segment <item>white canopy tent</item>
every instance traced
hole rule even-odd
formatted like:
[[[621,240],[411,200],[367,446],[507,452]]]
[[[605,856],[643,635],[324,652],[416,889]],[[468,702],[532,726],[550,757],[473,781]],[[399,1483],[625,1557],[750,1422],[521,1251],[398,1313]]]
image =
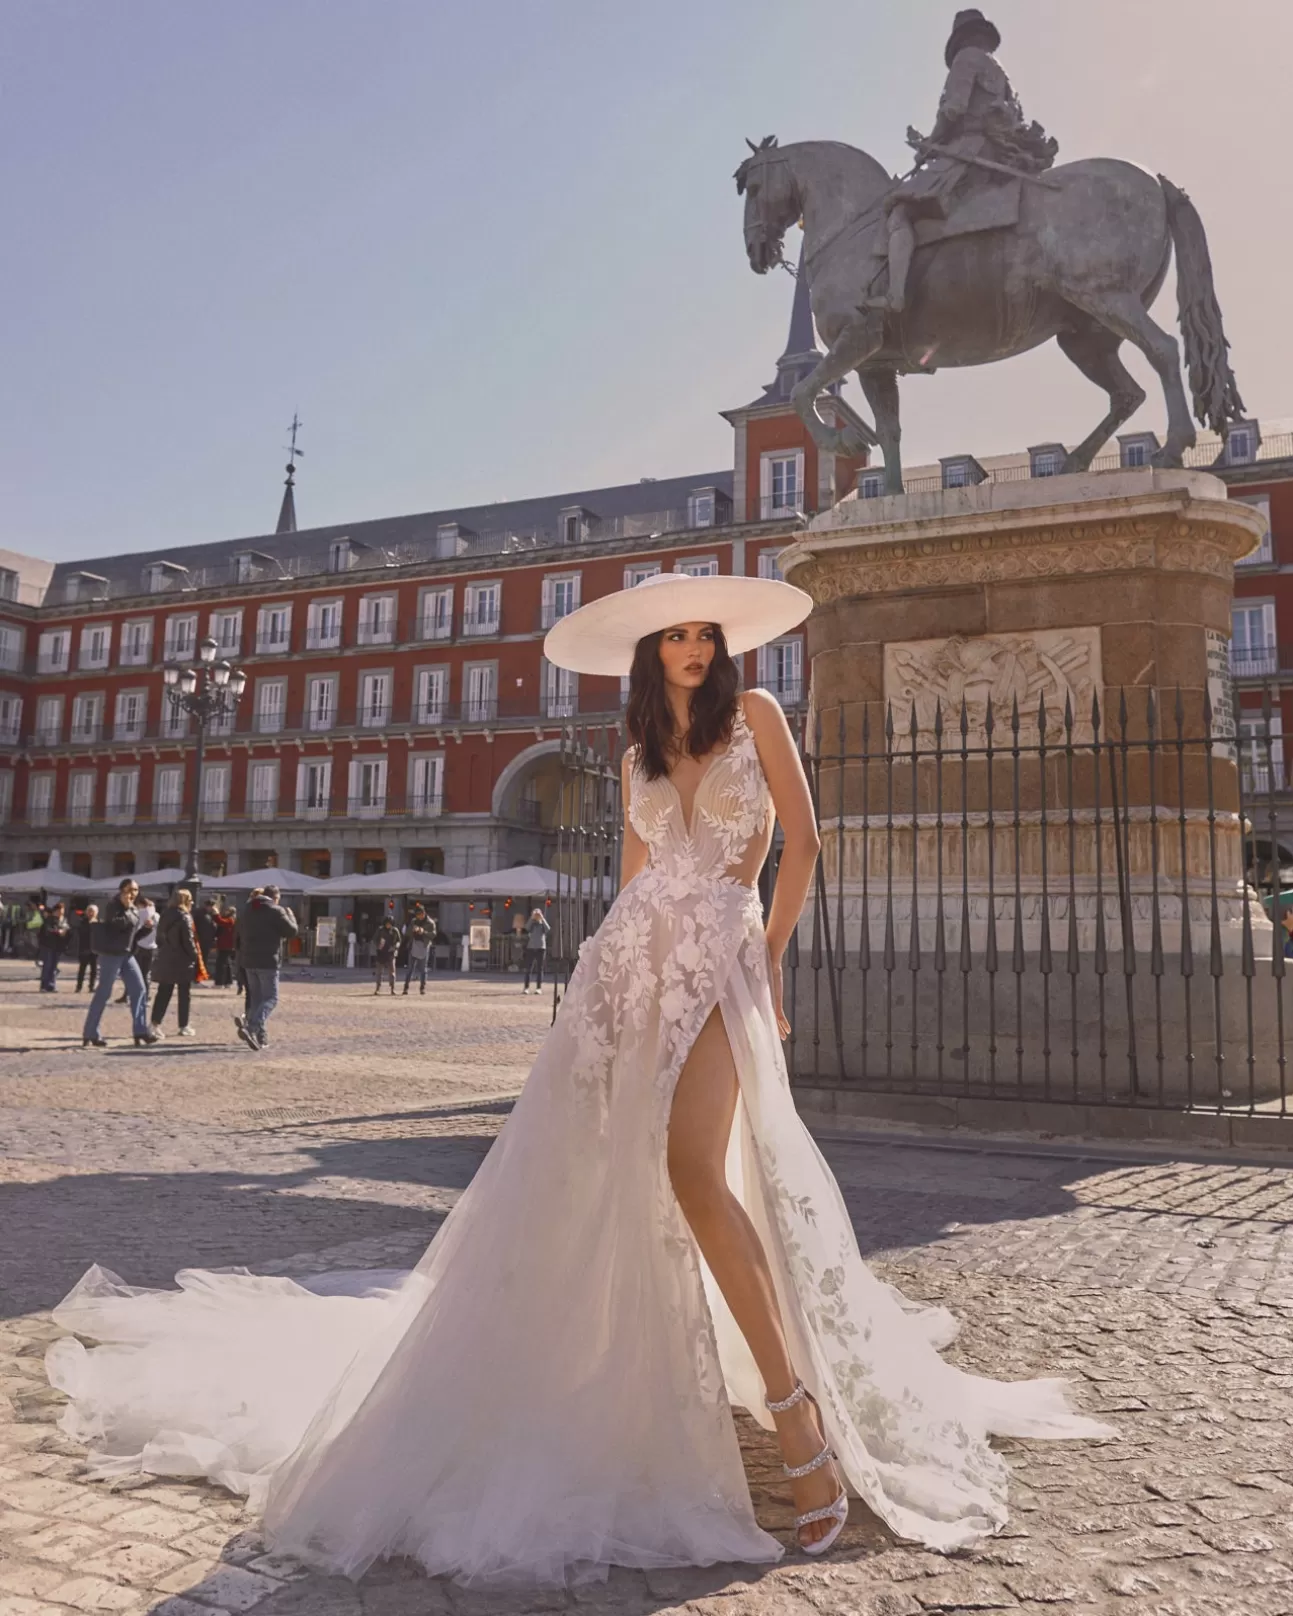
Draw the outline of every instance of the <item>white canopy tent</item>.
[[[9,893],[32,892],[42,889],[63,893],[99,892],[100,883],[89,878],[77,876],[63,867],[60,854],[53,850],[47,864],[9,873],[0,874],[0,891]]]
[[[445,876],[401,867],[372,875],[342,875],[318,881],[309,889],[312,896],[398,896],[441,897],[446,887],[454,884]]]
[[[563,889],[569,885],[571,879],[553,870],[533,865],[520,866],[449,879],[437,890],[436,897],[445,900],[460,899],[555,896],[560,882]]]
[[[177,865],[133,874],[131,878],[136,882],[142,891],[150,891],[179,884],[185,880],[187,872]],[[118,890],[121,880],[126,879],[124,875],[99,879],[87,884],[86,890],[91,890],[99,894],[113,894]]]

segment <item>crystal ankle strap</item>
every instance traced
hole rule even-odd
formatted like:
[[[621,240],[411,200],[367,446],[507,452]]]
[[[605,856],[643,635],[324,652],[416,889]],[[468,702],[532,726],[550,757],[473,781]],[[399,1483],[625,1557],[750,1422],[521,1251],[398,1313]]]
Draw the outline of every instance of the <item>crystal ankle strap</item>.
[[[802,1381],[797,1380],[794,1389],[790,1395],[783,1400],[777,1401],[766,1399],[765,1405],[769,1412],[778,1413],[786,1411],[803,1401],[809,1395]]]
[[[785,1475],[790,1478],[801,1478],[814,1472],[835,1459],[835,1455],[828,1443],[822,1449],[815,1458],[803,1465],[794,1467],[784,1464],[782,1468]]]

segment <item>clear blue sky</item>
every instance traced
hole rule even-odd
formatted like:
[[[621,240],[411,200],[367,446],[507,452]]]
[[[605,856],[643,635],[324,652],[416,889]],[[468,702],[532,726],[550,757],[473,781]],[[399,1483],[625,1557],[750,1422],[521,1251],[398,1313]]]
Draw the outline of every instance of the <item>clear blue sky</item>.
[[[0,0],[0,216],[4,221],[0,423],[0,546],[57,559],[264,532],[277,514],[287,422],[298,408],[305,423],[298,507],[303,526],[704,470],[729,463],[731,431],[715,412],[749,399],[770,376],[785,333],[792,283],[748,272],[732,175],[750,137],[841,138],[905,167],[904,128],[932,122],[952,5],[914,0],[269,0]],[[1062,157],[1118,154],[1167,173],[1195,197],[1209,233],[1238,376],[1251,411],[1293,414],[1287,279],[1293,238],[1284,155],[1293,5],[1266,0],[1009,0],[984,6],[1006,36],[1001,54],[1027,110],[1059,136]],[[904,383],[908,459],[1082,436],[1102,411],[1100,398],[1051,346],[1007,365]],[[1157,428],[1163,411],[1156,392],[1141,419]],[[1170,282],[1159,318],[1175,320]]]

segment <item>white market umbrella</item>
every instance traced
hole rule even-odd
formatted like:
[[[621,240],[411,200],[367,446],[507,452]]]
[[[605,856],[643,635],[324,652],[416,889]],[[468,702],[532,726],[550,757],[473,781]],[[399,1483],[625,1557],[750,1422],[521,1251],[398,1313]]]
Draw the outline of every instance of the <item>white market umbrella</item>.
[[[23,870],[0,874],[0,890],[14,891],[18,890],[33,891],[41,888],[60,891],[99,891],[99,883],[87,878],[78,876],[63,868],[59,853],[55,851],[50,854],[49,862],[43,866],[36,866]]]
[[[137,883],[141,890],[151,888],[168,887],[182,883],[188,874],[180,866],[160,868],[135,874],[130,877]],[[99,880],[93,883],[93,889],[100,893],[115,893],[125,876],[116,876]]]
[[[559,883],[569,886],[571,878],[559,876],[554,870],[532,865],[523,865],[515,867],[456,878],[447,881],[436,893],[440,899],[468,899],[494,897],[544,897],[557,894]]]
[[[203,877],[203,889],[222,892],[248,892],[266,885],[275,885],[283,891],[306,894],[312,894],[327,883],[300,872],[273,866],[260,869],[247,871],[234,875]]]
[[[336,876],[318,882],[310,891],[318,896],[328,895],[419,896],[439,897],[453,882],[443,875],[405,868],[398,868],[374,874],[366,875],[355,874]]]

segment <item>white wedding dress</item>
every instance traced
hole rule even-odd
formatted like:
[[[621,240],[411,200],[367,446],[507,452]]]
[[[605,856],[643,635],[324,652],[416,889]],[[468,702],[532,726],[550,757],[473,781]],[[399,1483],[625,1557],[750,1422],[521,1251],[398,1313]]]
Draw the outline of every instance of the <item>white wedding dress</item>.
[[[720,1007],[741,1082],[727,1173],[767,1248],[796,1368],[816,1398],[850,1488],[902,1537],[948,1551],[1000,1528],[1006,1519],[1007,1469],[988,1434],[1054,1437],[1108,1436],[1110,1429],[1071,1410],[1064,1381],[992,1382],[947,1366],[937,1354],[957,1328],[945,1310],[914,1310],[864,1266],[838,1186],[793,1106],[772,1005],[759,899],[751,884],[769,839],[773,804],[743,713],[729,748],[711,762],[697,789],[690,830],[672,782],[632,777],[631,818],[650,855],[582,951],[562,1007],[502,1133],[416,1269],[342,1296],[240,1271],[180,1273],[177,1291],[138,1291],[93,1268],[54,1313],[66,1330],[102,1344],[88,1351],[69,1335],[49,1349],[49,1378],[72,1398],[63,1429],[93,1448],[94,1474],[203,1475],[251,1498],[274,1549],[355,1578],[379,1556],[408,1556],[470,1584],[512,1579],[557,1583],[604,1577],[608,1568],[776,1561],[783,1548],[756,1524],[730,1409],[738,1403],[769,1427],[760,1376],[700,1257],[668,1183],[665,1147],[672,1092],[690,1046],[713,1007]]]

